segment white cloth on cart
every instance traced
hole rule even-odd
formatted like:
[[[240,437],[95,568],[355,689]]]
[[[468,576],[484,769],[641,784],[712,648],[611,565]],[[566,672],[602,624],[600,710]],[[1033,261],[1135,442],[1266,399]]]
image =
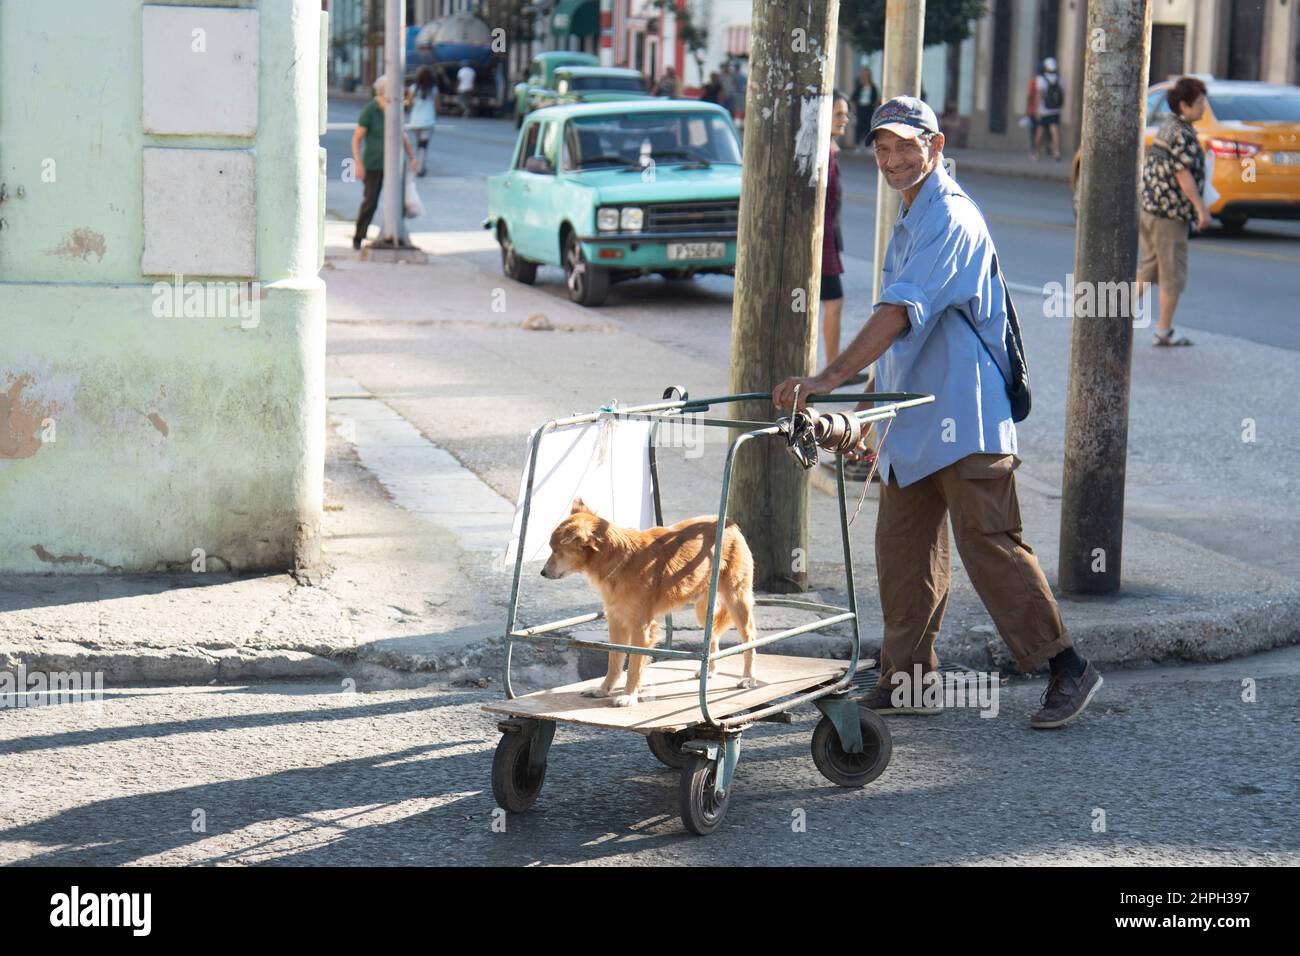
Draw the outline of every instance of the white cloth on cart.
[[[593,512],[619,526],[643,529],[654,526],[653,492],[649,458],[649,435],[653,423],[639,420],[606,420],[556,429],[542,437],[538,451],[527,538],[522,551],[525,562],[548,558],[550,533],[570,512],[574,497],[580,497]],[[511,538],[504,561],[514,562],[519,545],[528,478],[528,460],[526,456],[518,497]],[[528,450],[536,433],[535,428],[529,437]]]

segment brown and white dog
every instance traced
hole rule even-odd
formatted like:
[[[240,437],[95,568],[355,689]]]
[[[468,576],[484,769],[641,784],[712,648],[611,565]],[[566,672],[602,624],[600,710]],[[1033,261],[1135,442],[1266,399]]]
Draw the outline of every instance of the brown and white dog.
[[[649,648],[659,640],[657,618],[693,601],[700,624],[705,620],[717,522],[716,515],[691,518],[668,527],[654,527],[643,531],[615,526],[592,512],[580,499],[574,499],[571,514],[556,527],[550,539],[551,555],[541,573],[550,580],[576,572],[584,573],[601,594],[612,643]],[[735,626],[744,643],[754,640],[756,633],[753,610],[753,557],[736,523],[726,521],[710,653],[716,652],[719,635],[729,626]],[[646,656],[610,652],[607,674],[602,684],[585,696],[610,697],[629,656],[625,692],[613,699],[613,706],[628,706],[637,703]],[[747,688],[759,686],[753,675],[754,650],[744,652],[743,678],[737,686]],[[711,675],[717,670],[715,661],[708,666]]]

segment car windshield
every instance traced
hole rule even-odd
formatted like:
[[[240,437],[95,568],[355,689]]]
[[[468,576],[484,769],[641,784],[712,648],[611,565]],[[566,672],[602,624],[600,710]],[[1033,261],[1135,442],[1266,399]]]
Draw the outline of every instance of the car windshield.
[[[1300,123],[1300,89],[1295,92],[1244,93],[1210,93],[1207,98],[1215,118],[1222,121],[1267,122]]]
[[[639,77],[627,76],[629,77],[576,77],[571,80],[570,89],[576,91],[619,91],[644,92],[643,83]]]
[[[724,116],[711,111],[675,112],[638,112],[573,118],[569,123],[565,141],[566,169],[590,169],[610,166],[643,167],[653,158],[654,164],[699,163],[740,164],[740,151],[733,128]]]

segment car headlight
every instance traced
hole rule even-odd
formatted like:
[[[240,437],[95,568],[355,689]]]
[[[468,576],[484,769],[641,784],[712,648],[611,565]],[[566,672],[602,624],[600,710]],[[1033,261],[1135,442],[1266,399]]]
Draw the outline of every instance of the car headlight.
[[[617,231],[619,227],[619,209],[615,208],[600,208],[597,213],[597,228],[601,231]]]
[[[622,231],[638,232],[642,230],[643,222],[643,210],[639,207],[626,207],[621,210],[620,223]]]

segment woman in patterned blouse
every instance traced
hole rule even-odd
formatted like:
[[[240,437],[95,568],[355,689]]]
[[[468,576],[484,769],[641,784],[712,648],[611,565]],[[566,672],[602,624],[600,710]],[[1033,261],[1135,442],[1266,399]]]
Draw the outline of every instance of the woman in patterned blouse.
[[[1201,196],[1205,183],[1205,157],[1192,124],[1201,118],[1206,108],[1206,86],[1193,77],[1181,77],[1166,95],[1172,112],[1162,124],[1146,154],[1142,180],[1137,281],[1142,294],[1151,281],[1159,285],[1160,313],[1154,335],[1155,346],[1187,346],[1191,341],[1175,333],[1172,322],[1177,302],[1186,284],[1189,232],[1192,222],[1200,232],[1210,225],[1210,216]]]

